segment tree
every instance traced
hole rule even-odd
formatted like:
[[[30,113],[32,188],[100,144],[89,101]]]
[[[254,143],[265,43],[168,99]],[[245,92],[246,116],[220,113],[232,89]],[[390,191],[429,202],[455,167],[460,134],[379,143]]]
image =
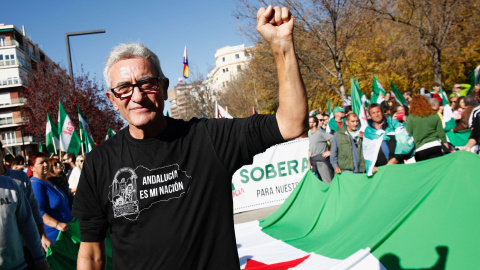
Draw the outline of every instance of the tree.
[[[355,0],[356,4],[366,10],[372,11],[379,15],[381,19],[393,21],[405,27],[404,34],[414,35],[416,38],[416,44],[422,48],[429,54],[434,75],[434,81],[438,83],[442,83],[442,64],[443,54],[446,48],[450,47],[461,41],[468,29],[473,26],[475,10],[479,11],[475,1],[471,0],[364,0]]]
[[[118,116],[106,98],[105,93],[105,89],[94,81],[89,79],[89,75],[82,72],[80,76],[75,77],[75,84],[72,84],[66,72],[55,65],[48,65],[43,63],[38,65],[31,75],[27,80],[26,87],[22,89],[21,94],[26,100],[25,105],[21,107],[22,115],[25,119],[25,133],[31,135],[39,141],[44,141],[45,137],[46,119],[47,112],[55,122],[58,117],[58,104],[60,100],[68,114],[74,123],[78,132],[78,117],[77,108],[79,106],[90,126],[92,135],[96,143],[103,142],[106,133],[109,127],[117,130],[123,126],[123,122]]]

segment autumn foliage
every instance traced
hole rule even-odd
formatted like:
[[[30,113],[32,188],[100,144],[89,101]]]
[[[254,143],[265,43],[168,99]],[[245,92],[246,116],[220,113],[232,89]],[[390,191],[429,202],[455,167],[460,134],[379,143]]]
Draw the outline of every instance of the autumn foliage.
[[[105,96],[105,89],[96,82],[90,79],[88,74],[83,74],[74,78],[75,83],[73,84],[65,71],[54,65],[40,64],[33,72],[27,80],[27,83],[21,94],[26,100],[25,106],[22,107],[22,113],[26,120],[24,128],[24,133],[34,137],[36,141],[45,142],[45,135],[47,112],[53,121],[57,124],[59,107],[59,101],[61,101],[68,115],[75,124],[75,130],[79,133],[78,114],[77,106],[81,110],[87,121],[90,127],[90,131],[96,144],[104,141],[109,126],[115,130],[122,128],[123,124]]]

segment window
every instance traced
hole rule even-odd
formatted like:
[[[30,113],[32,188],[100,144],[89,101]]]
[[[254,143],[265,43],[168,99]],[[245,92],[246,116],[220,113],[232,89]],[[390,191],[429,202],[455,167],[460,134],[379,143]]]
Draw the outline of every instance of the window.
[[[1,137],[3,144],[11,144],[16,143],[15,131],[11,131],[10,132],[6,132],[2,133]]]
[[[0,35],[0,46],[6,46],[6,37],[2,35],[1,37]]]
[[[241,65],[237,65],[237,71],[241,71],[242,70]]]
[[[222,61],[225,62],[225,57],[222,57]]]
[[[226,68],[226,72],[228,72],[228,68]]]
[[[227,72],[225,70],[225,69],[222,69],[223,73]]]
[[[235,59],[239,59],[240,57],[240,55],[239,54],[235,54]]]

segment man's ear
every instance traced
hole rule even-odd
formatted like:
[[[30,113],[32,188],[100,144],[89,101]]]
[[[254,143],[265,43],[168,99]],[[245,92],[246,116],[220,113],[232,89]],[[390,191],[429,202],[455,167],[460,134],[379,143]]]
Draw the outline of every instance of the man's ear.
[[[106,94],[106,95],[109,100],[113,105],[115,110],[118,111],[119,109],[115,102],[115,98],[113,94],[107,91]]]
[[[164,78],[162,82],[162,85],[163,97],[165,101],[168,100],[168,94],[169,80],[168,78]]]

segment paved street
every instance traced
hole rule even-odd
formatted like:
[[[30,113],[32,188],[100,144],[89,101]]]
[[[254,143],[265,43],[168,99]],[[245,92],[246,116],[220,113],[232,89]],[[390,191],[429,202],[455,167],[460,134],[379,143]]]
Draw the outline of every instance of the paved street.
[[[274,206],[260,209],[246,212],[239,213],[234,215],[234,222],[235,224],[247,222],[260,219],[268,216],[277,210],[280,206],[279,204],[278,206]]]

